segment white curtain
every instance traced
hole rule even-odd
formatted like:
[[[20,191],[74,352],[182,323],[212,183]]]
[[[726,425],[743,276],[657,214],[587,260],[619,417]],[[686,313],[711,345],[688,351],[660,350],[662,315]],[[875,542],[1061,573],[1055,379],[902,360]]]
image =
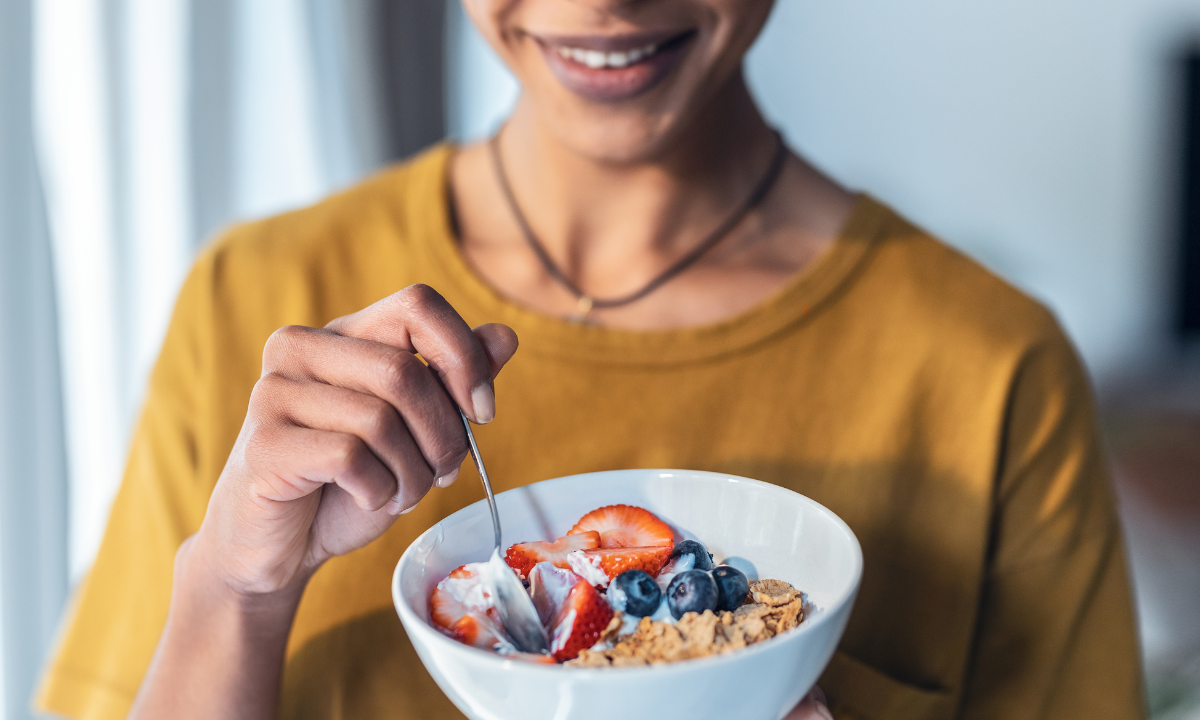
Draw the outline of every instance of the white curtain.
[[[70,586],[82,576],[94,557],[123,466],[128,438],[176,293],[198,247],[232,221],[274,213],[310,202],[443,135],[442,86],[444,4],[424,0],[0,0],[0,720],[29,718],[28,702]]]
[[[369,3],[310,0],[34,0],[36,129],[54,249],[70,475],[70,575],[75,580],[91,563],[121,471],[129,432],[176,293],[198,245],[234,219],[265,215],[310,202],[385,160],[376,101],[356,78],[367,70],[355,34],[365,32]]]
[[[66,482],[51,258],[36,160],[33,150],[31,0],[5,0],[0,3],[0,717],[12,720],[27,716],[26,703],[44,650],[53,634],[66,592]]]

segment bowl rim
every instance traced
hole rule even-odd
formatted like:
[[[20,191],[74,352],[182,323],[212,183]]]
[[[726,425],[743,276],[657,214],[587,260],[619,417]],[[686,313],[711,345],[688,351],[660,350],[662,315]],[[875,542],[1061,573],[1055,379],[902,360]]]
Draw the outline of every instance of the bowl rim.
[[[653,673],[658,677],[687,671],[698,666],[734,662],[798,640],[832,619],[835,614],[856,597],[862,580],[863,560],[861,545],[851,528],[837,515],[821,504],[804,495],[775,484],[735,475],[708,471],[664,468],[648,468],[598,471],[565,476],[539,481],[498,493],[496,498],[536,485],[564,483],[590,477],[629,474],[661,477],[679,474],[697,476],[760,487],[772,492],[796,496],[830,520],[846,534],[851,541],[853,580],[844,591],[831,601],[820,615],[783,634],[729,653],[647,666],[592,668],[565,668],[562,663],[546,664],[525,661],[461,643],[441,632],[409,605],[400,589],[400,573],[425,538],[454,517],[479,506],[486,506],[486,499],[481,499],[450,514],[421,533],[402,554],[393,571],[391,586],[393,604],[408,634],[416,632],[452,654],[470,660],[500,663],[506,669],[520,668],[535,673],[568,674],[572,677],[607,676],[628,673]]]

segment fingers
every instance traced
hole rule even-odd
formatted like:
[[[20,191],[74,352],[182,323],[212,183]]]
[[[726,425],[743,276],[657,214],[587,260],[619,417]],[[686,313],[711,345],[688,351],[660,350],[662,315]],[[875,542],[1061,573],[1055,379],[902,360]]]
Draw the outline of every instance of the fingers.
[[[783,720],[834,720],[826,704],[826,697],[819,687],[815,686],[805,697]]]
[[[356,337],[419,353],[438,375],[455,401],[472,420],[478,423],[489,423],[495,415],[495,402],[493,385],[493,359],[485,349],[481,340],[441,295],[427,285],[413,285],[386,298],[359,312],[333,321],[326,328],[341,335]],[[497,351],[503,356],[505,342],[498,339],[499,333],[488,331],[484,337],[497,338]]]
[[[414,285],[354,314],[337,319],[322,330],[297,326],[282,328],[272,335],[265,347],[260,392],[278,405],[259,417],[278,417],[298,427],[356,437],[391,478],[394,509],[409,509],[435,484],[444,487],[454,481],[468,448],[456,404],[475,422],[489,422],[496,412],[492,380],[515,353],[518,343],[515,333],[506,326],[491,323],[472,330],[441,296],[427,286]],[[321,482],[336,482],[366,509],[378,500],[377,471],[355,455],[362,468],[334,481],[322,475]]]
[[[264,379],[275,375],[298,381],[316,380],[323,384],[340,387],[377,398],[390,406],[401,420],[436,478],[444,477],[457,469],[467,452],[466,438],[457,412],[442,386],[421,360],[407,351],[372,341],[333,334],[328,331],[309,328],[288,329],[286,342],[293,346],[283,353],[268,351],[264,356]]]
[[[261,482],[258,494],[265,499],[286,502],[308,495],[324,484],[336,483],[354,498],[356,504],[371,512],[385,507],[396,495],[396,479],[359,437],[352,434],[331,432],[283,424],[257,433],[246,456],[247,470]]]
[[[510,327],[500,324],[493,323],[479,326],[472,331],[480,343],[488,358],[493,380],[516,352],[518,345],[518,339],[516,334]]]
[[[430,456],[437,458],[433,467],[427,462],[425,453],[419,448],[399,414],[391,404],[376,396],[333,385],[298,381],[272,374],[259,381],[277,402],[276,412],[281,419],[304,428],[351,435],[361,440],[392,477],[389,512],[395,514],[413,507],[432,487],[435,477],[442,477],[457,469],[466,452],[465,442],[444,435],[431,441]],[[373,494],[368,497],[335,480],[352,495],[361,508],[373,511],[384,506],[374,503],[378,498]],[[461,435],[461,425],[454,427]]]

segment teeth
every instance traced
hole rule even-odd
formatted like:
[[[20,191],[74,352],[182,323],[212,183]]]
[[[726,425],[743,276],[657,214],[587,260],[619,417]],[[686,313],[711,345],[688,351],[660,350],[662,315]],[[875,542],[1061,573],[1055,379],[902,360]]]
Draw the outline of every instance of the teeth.
[[[622,52],[618,51],[606,53],[599,51],[559,46],[556,50],[560,56],[593,69],[610,68],[623,68],[637,63],[654,55],[658,49],[656,45],[651,44],[641,47]]]

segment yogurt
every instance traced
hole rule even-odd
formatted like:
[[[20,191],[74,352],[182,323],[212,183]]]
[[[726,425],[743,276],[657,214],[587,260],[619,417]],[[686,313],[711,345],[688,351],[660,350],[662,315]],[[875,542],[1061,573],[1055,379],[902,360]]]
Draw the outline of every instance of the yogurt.
[[[609,584],[609,579],[606,573],[600,568],[600,561],[598,557],[588,556],[580,549],[567,554],[567,562],[571,570],[594,586],[603,588],[607,588]]]

